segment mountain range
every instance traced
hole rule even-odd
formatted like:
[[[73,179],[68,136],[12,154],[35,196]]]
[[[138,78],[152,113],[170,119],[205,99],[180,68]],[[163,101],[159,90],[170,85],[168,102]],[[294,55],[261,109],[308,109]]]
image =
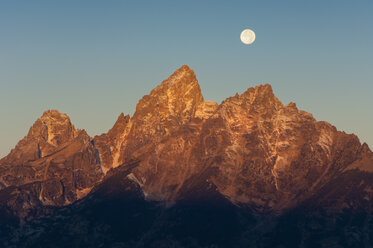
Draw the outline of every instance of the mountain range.
[[[331,124],[317,120],[309,113],[298,109],[295,103],[283,104],[274,94],[270,85],[260,85],[226,99],[221,104],[204,100],[195,72],[185,64],[139,101],[132,117],[121,113],[114,125],[107,133],[92,138],[83,130],[76,129],[67,115],[55,110],[48,110],[33,124],[28,133],[9,154],[0,160],[0,246],[5,247],[373,247],[373,194],[373,153],[365,143],[361,144],[357,136],[339,131]]]

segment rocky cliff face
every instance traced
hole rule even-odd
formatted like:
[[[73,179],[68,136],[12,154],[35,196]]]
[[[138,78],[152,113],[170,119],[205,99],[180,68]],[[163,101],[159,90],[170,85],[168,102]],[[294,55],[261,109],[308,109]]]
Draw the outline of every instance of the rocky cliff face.
[[[260,85],[225,100],[220,104],[204,100],[194,72],[187,66],[183,66],[140,100],[132,117],[120,114],[114,126],[106,133],[92,138],[83,130],[75,129],[68,116],[55,110],[47,111],[34,123],[26,137],[19,142],[9,155],[0,160],[0,245],[7,247],[77,246],[182,247],[314,247],[373,247],[373,205],[373,154],[366,144],[361,144],[357,136],[339,131],[329,123],[316,121],[311,114],[298,109],[294,103],[282,104],[275,96],[270,85]],[[14,219],[21,220],[22,225],[10,224]]]
[[[194,73],[189,67],[183,66],[172,75],[139,101],[134,116],[130,119],[131,127],[122,148],[121,161],[136,160],[141,160],[140,164],[130,176],[130,177],[141,185],[148,199],[171,202],[175,199],[175,195],[186,179],[192,175],[193,165],[189,163],[191,156],[192,148],[198,137],[203,120],[208,118],[219,107],[216,103],[204,101],[198,82]]]
[[[316,121],[311,114],[297,109],[294,103],[283,105],[273,93],[270,85],[263,85],[251,88],[242,94],[228,98],[220,104],[204,100],[194,72],[188,66],[183,66],[172,75],[139,101],[134,115],[131,119],[127,118],[123,127],[116,135],[118,143],[111,149],[115,151],[110,168],[134,159],[141,161],[139,165],[128,177],[140,185],[148,200],[155,200],[172,204],[199,188],[212,186],[234,204],[251,208],[257,211],[281,211],[295,206],[316,193],[331,180],[350,168],[354,162],[356,170],[363,167],[363,160],[366,168],[373,167],[370,149],[365,145],[361,145],[357,137],[340,132],[329,123]]]
[[[126,135],[128,132],[128,126],[130,119],[129,115],[124,116],[122,112],[117,120],[112,129],[110,129],[108,133],[97,136],[94,137],[93,142],[99,153],[101,162],[102,168],[105,174],[109,170],[116,167],[120,164],[119,159],[121,152],[121,147],[123,143],[126,139]]]
[[[70,121],[69,117],[54,110],[44,112],[44,114],[34,124],[31,128],[27,136],[19,142],[9,155],[4,158],[0,161],[0,177],[1,187],[6,190],[2,196],[3,204],[14,211],[18,212],[22,215],[27,214],[27,210],[38,206],[49,205],[56,206],[69,204],[85,196],[95,184],[97,184],[103,176],[98,153],[96,149],[93,145],[90,138],[84,130],[76,130]]]
[[[60,147],[72,140],[77,135],[77,131],[71,123],[69,118],[66,114],[62,114],[55,110],[46,111],[33,125],[30,129],[27,136],[19,142],[9,155],[2,159],[0,163],[5,163],[12,164],[21,163],[25,161],[34,160],[47,156],[56,151]]]
[[[65,205],[71,203],[84,196],[112,169],[134,160],[139,161],[139,165],[126,176],[139,186],[147,199],[158,201],[171,205],[197,195],[196,191],[205,194],[219,194],[237,206],[251,209],[257,212],[278,212],[295,207],[318,194],[332,181],[357,171],[370,175],[373,171],[373,155],[366,144],[361,145],[357,137],[339,131],[329,123],[316,121],[311,114],[297,109],[294,103],[283,105],[275,96],[270,85],[262,85],[249,89],[245,92],[228,98],[220,104],[204,100],[195,73],[187,66],[183,66],[172,75],[140,100],[132,117],[121,114],[113,127],[108,133],[97,136],[92,139],[83,130],[76,130],[66,115],[54,110],[45,112],[41,118],[36,121],[25,138],[18,143],[11,153],[0,161],[0,188],[18,187],[20,193],[28,185],[35,185],[25,193],[41,205]],[[360,189],[362,199],[368,197],[373,182],[364,182],[364,189]]]
[[[201,161],[204,166],[211,166],[217,168],[217,174],[207,179],[217,186],[218,190],[235,204],[249,206],[260,211],[273,210],[277,211],[286,208],[290,208],[312,195],[340,171],[347,167],[365,153],[357,137],[337,131],[335,127],[325,122],[318,122],[308,113],[298,110],[293,102],[285,106],[274,96],[270,84],[248,89],[245,93],[229,98],[222,103],[216,113],[203,123],[199,142],[196,146],[196,161]]]

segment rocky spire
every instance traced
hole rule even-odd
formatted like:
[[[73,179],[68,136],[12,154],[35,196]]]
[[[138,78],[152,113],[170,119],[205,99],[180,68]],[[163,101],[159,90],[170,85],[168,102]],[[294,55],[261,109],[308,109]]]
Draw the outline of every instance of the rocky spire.
[[[114,138],[122,134],[124,131],[126,127],[130,120],[130,116],[128,115],[124,116],[124,115],[122,112],[118,117],[118,118],[113,127],[108,131],[108,135],[113,138]]]
[[[184,64],[168,78],[151,91],[149,95],[145,95],[137,104],[136,111],[131,119],[131,128],[126,145],[126,154],[132,153],[133,151],[138,149],[142,146],[150,143],[154,144],[159,142],[164,137],[170,135],[175,132],[183,126],[191,122],[196,116],[196,112],[199,106],[204,102],[200,87],[194,71]],[[123,159],[128,155],[122,154]]]
[[[272,88],[273,87],[269,84],[265,84],[263,85],[259,85],[253,88],[248,88],[247,91],[240,95],[239,98],[243,100],[244,99],[252,107],[269,108],[278,109],[283,106],[283,105],[274,94]]]
[[[100,155],[101,162],[102,168],[105,173],[110,169],[119,165],[120,163],[119,161],[120,153],[123,142],[125,142],[128,131],[128,125],[130,121],[129,115],[124,116],[122,112],[118,118],[114,125],[108,132],[108,133],[97,136],[94,137],[93,142],[96,148]]]
[[[133,119],[136,123],[137,120],[142,120],[144,116],[150,114],[152,115],[161,122],[172,122],[177,125],[187,123],[194,117],[197,107],[203,102],[203,98],[199,84],[195,74],[187,65],[184,65],[173,73],[170,77],[165,80],[158,86],[151,91],[149,95],[144,96],[137,105],[135,114],[134,114]]]

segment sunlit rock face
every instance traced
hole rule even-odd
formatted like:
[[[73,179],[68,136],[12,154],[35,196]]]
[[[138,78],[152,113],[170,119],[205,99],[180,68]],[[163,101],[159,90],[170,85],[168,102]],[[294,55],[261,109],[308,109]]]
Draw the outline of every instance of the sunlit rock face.
[[[135,159],[141,161],[139,166],[134,170],[130,177],[140,184],[148,200],[155,200],[164,201],[169,203],[174,201],[178,191],[186,179],[193,175],[194,167],[190,160],[193,146],[198,138],[202,122],[214,113],[218,106],[216,103],[204,100],[202,96],[200,87],[196,78],[194,71],[187,66],[183,66],[172,75],[140,100],[136,107],[136,111],[130,121],[130,129],[122,146],[121,161],[127,161]]]
[[[365,153],[357,137],[340,132],[328,123],[316,121],[311,114],[298,110],[293,102],[285,107],[274,95],[269,84],[248,89],[245,93],[226,99],[219,107],[216,113],[203,123],[200,142],[197,146],[201,154],[195,159],[205,166],[210,166],[218,168],[218,173],[210,178],[220,192],[237,205],[245,205],[260,211],[277,210],[293,207],[316,192],[342,170],[347,167]]]
[[[140,100],[136,107],[136,111],[131,119],[131,128],[124,148],[123,159],[130,156],[140,148],[149,144],[154,144],[158,143],[165,137],[173,136],[181,127],[190,123],[194,118],[198,107],[203,103],[203,99],[199,85],[194,72],[186,66],[183,66],[167,79]]]
[[[119,160],[120,153],[121,151],[121,147],[126,138],[128,131],[128,126],[130,119],[129,115],[123,116],[125,114],[121,113],[113,127],[106,133],[99,136],[95,136],[93,140],[94,144],[98,151],[100,156],[100,159],[103,170],[105,173],[112,168],[114,168],[120,165]]]
[[[100,164],[100,160],[97,152],[91,141],[91,139],[84,130],[76,130],[71,123],[69,118],[66,114],[62,114],[55,110],[43,112],[45,113],[34,123],[26,137],[22,139],[10,153],[0,161],[0,183],[2,188],[9,189],[10,195],[9,194],[8,204],[10,208],[16,211],[20,211],[40,205],[46,205],[59,206],[69,204],[85,196],[96,183],[104,176]],[[22,199],[12,200],[17,194]]]
[[[85,131],[75,129],[68,116],[55,110],[47,111],[34,123],[26,137],[19,142],[9,155],[0,160],[0,247],[74,247],[78,245],[86,247],[252,247],[371,247],[373,234],[373,154],[366,143],[361,145],[357,136],[339,131],[329,123],[316,121],[311,114],[298,109],[294,102],[285,105],[276,98],[270,85],[259,85],[225,100],[220,104],[204,100],[195,73],[187,66],[183,66],[140,100],[132,117],[120,114],[113,127],[106,133],[91,138]]]
[[[85,131],[75,129],[68,116],[55,110],[47,111],[34,123],[29,132],[6,157],[0,160],[0,189],[8,190],[3,200],[17,209],[39,205],[67,205],[87,195],[93,187],[99,185],[105,175],[117,167],[132,161],[140,161],[125,178],[138,185],[147,200],[159,201],[169,206],[193,198],[203,199],[224,198],[239,207],[248,208],[257,212],[278,212],[295,207],[309,199],[320,204],[316,197],[334,199],[334,209],[357,206],[369,198],[373,183],[367,179],[359,181],[363,177],[369,177],[373,172],[373,155],[366,144],[361,145],[357,137],[340,132],[329,123],[316,121],[311,114],[297,109],[295,103],[284,105],[275,96],[270,85],[259,85],[225,100],[220,104],[204,100],[195,73],[187,66],[183,66],[140,100],[132,117],[120,114],[114,126],[105,134],[90,138]],[[361,186],[351,188],[358,190],[362,200],[358,205],[352,196],[353,190],[334,191],[330,183],[347,177]],[[15,196],[19,196],[23,201],[15,201]]]
[[[57,150],[61,146],[72,140],[77,134],[77,132],[71,123],[69,118],[66,114],[62,114],[55,110],[44,111],[42,116],[36,121],[30,129],[27,136],[20,141],[15,148],[11,151],[9,155],[2,159],[1,161],[7,163],[21,163],[28,160],[33,160],[47,156]]]
[[[356,136],[337,131],[335,127],[325,122],[318,122],[308,113],[297,109],[294,103],[283,105],[275,96],[270,85],[262,85],[249,89],[245,92],[228,98],[220,104],[204,100],[194,72],[188,66],[183,66],[138,102],[135,113],[131,119],[127,117],[121,129],[115,135],[117,141],[115,145],[110,145],[113,156],[105,162],[107,168],[115,167],[127,161],[140,160],[140,164],[128,177],[140,185],[147,199],[173,204],[198,188],[213,186],[221,194],[238,206],[244,206],[259,211],[281,211],[295,206],[314,194],[333,178],[345,170],[373,167],[371,152],[366,145],[362,146]],[[103,147],[109,142],[102,142]],[[99,152],[106,155],[110,152]]]

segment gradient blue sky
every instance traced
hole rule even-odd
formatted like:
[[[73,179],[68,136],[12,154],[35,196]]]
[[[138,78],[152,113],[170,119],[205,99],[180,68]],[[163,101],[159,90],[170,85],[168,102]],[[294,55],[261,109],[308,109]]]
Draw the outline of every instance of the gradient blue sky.
[[[226,98],[261,83],[270,83],[277,97],[285,104],[291,101],[296,102],[299,108],[313,114],[316,119],[330,122],[340,130],[356,134],[373,148],[373,1],[345,1],[341,0],[297,1],[147,1],[13,1],[0,1],[0,157],[6,155],[26,133],[35,120],[41,116],[44,110],[55,109],[68,114],[77,128],[86,129],[91,136],[105,132],[110,129],[121,112],[132,115],[138,100],[183,64],[188,64],[196,73],[205,99],[220,102]],[[249,46],[243,45],[238,38],[244,28],[253,28],[257,36],[255,43]]]

